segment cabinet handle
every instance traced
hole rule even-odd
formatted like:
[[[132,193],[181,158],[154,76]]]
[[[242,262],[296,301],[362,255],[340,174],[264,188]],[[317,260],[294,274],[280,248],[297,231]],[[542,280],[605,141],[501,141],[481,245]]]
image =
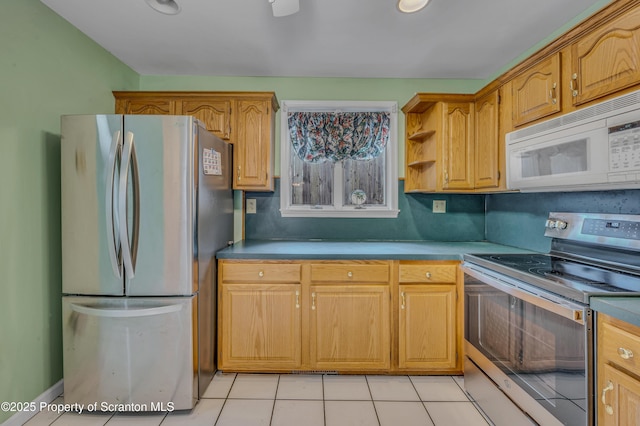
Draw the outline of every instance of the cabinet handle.
[[[449,180],[448,172],[446,170],[444,173],[444,183],[447,184],[448,184]]]
[[[401,298],[402,300],[401,305],[401,309],[404,310],[406,306],[406,302],[405,291],[401,292]]]
[[[621,347],[620,346],[617,351],[620,357],[625,360],[628,360],[634,356],[633,352],[631,350]]]
[[[431,279],[432,275],[431,272],[426,272],[425,276],[426,276],[427,279]]]
[[[601,400],[604,405],[605,409],[605,412],[610,415],[614,414],[613,413],[613,409],[612,406],[606,403],[606,396],[607,392],[611,391],[615,388],[614,387],[613,383],[610,381],[608,381],[607,386],[603,389],[602,393]]]
[[[237,181],[240,181],[241,179],[241,168],[242,167],[238,166],[237,171]]]
[[[312,304],[311,309],[314,310],[316,309],[315,300],[316,302],[316,294],[314,291],[312,294]]]
[[[261,269],[261,271],[259,271],[258,276],[262,278],[263,276],[264,278],[264,273]]]
[[[347,274],[348,277],[351,278],[353,277],[353,273],[352,271],[348,271]]]
[[[552,89],[549,90],[549,96],[551,100],[552,104],[556,105],[555,104],[557,103],[556,92],[557,83],[554,82],[552,86]]]
[[[569,86],[573,97],[577,97],[578,93],[577,86],[577,73],[574,73],[571,77],[571,79],[569,83]],[[574,82],[576,82],[576,87],[574,87]]]
[[[300,307],[300,302],[299,298],[300,296],[300,292],[297,290],[296,289],[295,296],[295,305],[296,309],[299,309]]]

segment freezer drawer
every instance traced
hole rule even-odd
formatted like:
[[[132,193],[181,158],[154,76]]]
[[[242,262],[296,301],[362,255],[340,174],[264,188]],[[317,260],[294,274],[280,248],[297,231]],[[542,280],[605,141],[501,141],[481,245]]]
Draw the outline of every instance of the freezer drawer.
[[[108,404],[125,404],[116,408],[123,411],[154,411],[172,409],[192,409],[198,398],[197,369],[197,339],[193,336],[197,328],[195,321],[197,296],[162,298],[105,298],[68,296],[63,299],[64,403],[93,404],[97,402],[99,410]],[[126,404],[140,404],[127,408]]]

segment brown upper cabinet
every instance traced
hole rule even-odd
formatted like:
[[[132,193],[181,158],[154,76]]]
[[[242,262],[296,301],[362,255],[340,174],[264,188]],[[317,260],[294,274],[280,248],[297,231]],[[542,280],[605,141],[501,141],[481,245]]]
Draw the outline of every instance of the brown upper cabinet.
[[[569,87],[573,105],[580,105],[637,84],[640,80],[640,5],[596,28],[570,45],[570,66]]]
[[[561,81],[560,54],[559,52],[537,63],[531,68],[514,78],[512,84],[513,126],[519,126],[561,111],[561,103],[559,97],[561,93],[560,85]]]
[[[640,82],[640,3],[636,0],[618,0],[575,27],[491,84],[503,84],[511,89],[512,129],[550,117],[555,114],[571,112],[607,97],[617,96],[636,88]]]
[[[503,150],[500,145],[500,100],[499,91],[496,90],[476,100],[475,105],[475,147],[474,188],[481,189],[498,188],[500,185],[501,155],[503,155]]]
[[[405,114],[406,130],[405,158],[406,162],[405,177],[405,192],[459,192],[492,191],[501,189],[501,173],[503,161],[503,150],[500,146],[500,101],[499,90],[495,90],[474,101],[474,95],[440,94],[417,93],[402,109]]]
[[[262,191],[274,191],[274,165],[275,115],[279,108],[274,92],[125,92],[115,91],[115,112],[121,114],[164,114],[191,115],[202,121],[207,129],[222,139],[234,144],[234,153],[233,188],[239,190]]]

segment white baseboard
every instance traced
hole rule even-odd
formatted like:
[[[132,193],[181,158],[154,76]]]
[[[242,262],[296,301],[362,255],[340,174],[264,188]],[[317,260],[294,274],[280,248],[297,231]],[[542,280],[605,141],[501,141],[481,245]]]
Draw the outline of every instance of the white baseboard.
[[[38,407],[43,402],[49,404],[63,393],[63,380],[61,379],[51,387],[38,396],[34,401]],[[1,426],[21,426],[38,413],[38,411],[24,411],[22,412],[18,412],[0,425]]]

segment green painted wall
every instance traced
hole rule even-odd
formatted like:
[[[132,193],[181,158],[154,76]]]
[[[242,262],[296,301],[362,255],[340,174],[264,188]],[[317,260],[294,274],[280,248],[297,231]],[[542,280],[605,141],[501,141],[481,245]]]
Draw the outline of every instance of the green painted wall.
[[[0,401],[31,401],[62,378],[61,301],[60,168],[60,115],[71,113],[104,113],[113,111],[112,90],[137,90],[140,77],[37,0],[3,0],[0,25],[0,292]],[[0,424],[14,413],[0,412]]]

